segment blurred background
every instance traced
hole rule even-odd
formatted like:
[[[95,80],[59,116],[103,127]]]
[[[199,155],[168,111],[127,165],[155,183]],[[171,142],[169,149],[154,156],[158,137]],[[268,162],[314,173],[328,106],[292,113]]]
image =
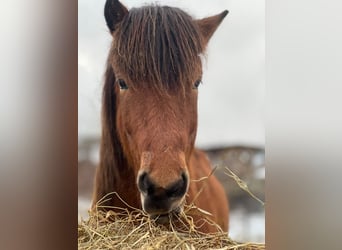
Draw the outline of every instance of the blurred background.
[[[229,197],[231,209],[230,218],[230,236],[234,239],[240,241],[265,241],[265,219],[264,207],[245,192],[229,177],[224,172],[224,168],[228,167],[245,182],[256,196],[264,201],[265,167],[265,146],[264,113],[265,81],[264,77],[265,65],[265,10],[264,1],[258,0],[233,1],[227,0],[197,1],[192,0],[157,1],[158,4],[180,7],[195,18],[201,18],[219,13],[226,9],[230,12],[212,38],[207,49],[207,59],[204,63],[203,83],[199,90],[199,118],[196,145],[207,152],[213,165],[218,167],[215,173],[223,184]],[[99,159],[100,121],[100,110],[103,73],[111,38],[104,21],[103,10],[105,1],[82,0],[78,2],[78,158],[78,210],[79,218],[86,218],[90,203],[94,171]],[[154,1],[125,0],[121,2],[129,8],[140,6],[147,3],[157,3]]]

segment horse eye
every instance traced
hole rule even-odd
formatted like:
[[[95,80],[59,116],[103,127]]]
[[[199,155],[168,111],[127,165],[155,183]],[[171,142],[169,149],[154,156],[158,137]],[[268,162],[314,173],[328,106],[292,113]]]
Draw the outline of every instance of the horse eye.
[[[200,80],[195,81],[194,86],[194,87],[192,88],[197,89],[202,82],[202,80],[198,79]]]
[[[121,90],[127,90],[128,88],[128,87],[125,81],[121,79],[118,79],[117,82]]]

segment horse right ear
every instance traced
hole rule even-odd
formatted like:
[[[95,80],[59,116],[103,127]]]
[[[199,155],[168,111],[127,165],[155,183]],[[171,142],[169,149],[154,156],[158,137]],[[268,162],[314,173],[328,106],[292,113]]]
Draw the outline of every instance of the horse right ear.
[[[196,21],[199,26],[202,36],[204,40],[204,44],[207,45],[210,39],[220,24],[229,12],[227,11],[229,10],[226,10],[221,13],[216,15],[201,19]]]
[[[117,0],[107,0],[105,4],[104,13],[105,19],[108,27],[111,33],[113,33],[117,24],[121,22],[128,12],[127,8],[123,5]]]

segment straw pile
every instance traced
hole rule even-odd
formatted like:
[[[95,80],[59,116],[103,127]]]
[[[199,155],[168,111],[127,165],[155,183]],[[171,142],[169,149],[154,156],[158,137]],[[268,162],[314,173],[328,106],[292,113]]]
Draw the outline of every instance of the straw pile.
[[[78,225],[78,249],[141,249],[145,250],[162,249],[182,249],[186,250],[201,249],[236,250],[260,250],[265,249],[265,244],[259,243],[239,243],[229,238],[226,232],[220,232],[213,234],[205,234],[198,231],[193,222],[191,215],[207,212],[200,209],[192,205],[185,205],[183,211],[179,214],[171,214],[166,224],[157,223],[156,219],[152,219],[143,211],[132,207],[130,212],[126,209],[114,207],[108,212],[98,209],[89,212],[89,219],[80,221]],[[255,197],[249,190],[246,184],[237,177],[233,172],[229,170],[227,175],[234,179],[240,187],[249,193],[264,205],[264,203]],[[97,204],[97,208],[101,208],[101,201]],[[207,220],[208,223],[213,224],[213,222]]]
[[[102,211],[89,212],[89,219],[85,221],[83,219],[78,226],[78,249],[172,249],[217,249],[254,250],[265,249],[265,245],[256,243],[239,243],[232,240],[223,232],[212,234],[204,234],[196,230],[192,222],[191,217],[183,213],[182,218],[178,218],[178,222],[182,219],[183,223],[179,224],[174,224],[174,219],[171,218],[168,225],[159,224],[142,211],[137,209],[131,212],[124,210],[119,213],[111,211],[106,213]],[[190,211],[186,207],[184,211]]]

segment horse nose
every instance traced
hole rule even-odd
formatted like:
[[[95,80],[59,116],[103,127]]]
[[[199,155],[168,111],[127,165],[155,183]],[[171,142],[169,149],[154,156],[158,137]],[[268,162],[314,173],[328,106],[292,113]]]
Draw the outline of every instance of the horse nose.
[[[188,182],[188,178],[186,174],[184,173],[181,174],[181,178],[165,188],[160,187],[156,182],[152,181],[148,174],[145,172],[139,176],[138,181],[138,187],[141,193],[142,192],[144,195],[149,196],[165,196],[160,198],[164,198],[181,197],[186,193]]]
[[[172,183],[166,187],[162,187],[158,185],[156,180],[151,179],[148,173],[144,172],[138,178],[138,187],[140,191],[144,196],[143,205],[144,210],[149,213],[167,213],[173,210],[173,205],[175,201],[179,201],[185,194],[187,190],[188,184],[188,177],[186,173],[182,173],[180,178]]]

